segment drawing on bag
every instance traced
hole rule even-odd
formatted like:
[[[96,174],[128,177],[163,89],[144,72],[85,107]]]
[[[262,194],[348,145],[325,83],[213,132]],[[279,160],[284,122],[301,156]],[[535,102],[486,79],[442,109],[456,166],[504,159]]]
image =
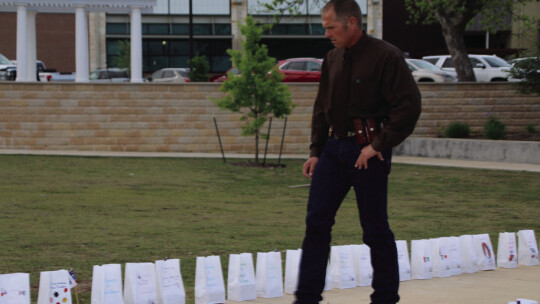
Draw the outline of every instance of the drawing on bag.
[[[488,245],[484,242],[482,242],[482,247],[484,255],[489,259],[491,259],[491,251]]]

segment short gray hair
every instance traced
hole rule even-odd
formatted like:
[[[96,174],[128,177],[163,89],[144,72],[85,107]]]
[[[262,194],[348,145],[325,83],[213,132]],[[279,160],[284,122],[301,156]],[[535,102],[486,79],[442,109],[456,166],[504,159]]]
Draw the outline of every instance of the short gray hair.
[[[362,13],[360,8],[358,4],[355,0],[331,0],[322,8],[321,12],[324,13],[328,11],[329,9],[333,9],[337,18],[335,19],[347,26],[347,21],[350,17],[354,17],[357,21],[360,29],[362,28]]]

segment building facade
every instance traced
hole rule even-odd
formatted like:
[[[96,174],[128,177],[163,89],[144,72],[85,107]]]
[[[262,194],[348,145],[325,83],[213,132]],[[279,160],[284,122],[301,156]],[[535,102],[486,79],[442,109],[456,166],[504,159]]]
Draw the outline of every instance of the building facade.
[[[164,67],[187,67],[190,57],[196,55],[205,55],[209,61],[211,73],[219,73],[228,69],[231,64],[226,49],[239,49],[241,40],[239,26],[248,14],[263,24],[274,23],[274,13],[265,11],[261,0],[157,0],[152,13],[142,14],[142,24],[143,72],[147,74]],[[299,14],[286,13],[280,17],[278,23],[270,30],[264,33],[262,42],[268,45],[269,55],[275,57],[279,60],[292,57],[321,57],[333,47],[325,37],[321,23],[320,10],[326,1],[322,0],[307,0],[303,6],[298,8]],[[37,42],[37,57],[50,68],[54,68],[61,72],[71,72],[75,70],[75,48],[74,39],[75,17],[71,14],[39,14],[36,19]],[[131,28],[129,14],[89,12],[88,19],[90,70],[115,67],[123,51],[121,41],[129,41]],[[11,59],[15,59],[16,14],[0,12],[0,36],[4,42],[0,46],[0,53]],[[357,0],[364,14],[363,26],[367,29],[368,24],[366,12],[371,8],[372,2],[383,3],[379,0]]]

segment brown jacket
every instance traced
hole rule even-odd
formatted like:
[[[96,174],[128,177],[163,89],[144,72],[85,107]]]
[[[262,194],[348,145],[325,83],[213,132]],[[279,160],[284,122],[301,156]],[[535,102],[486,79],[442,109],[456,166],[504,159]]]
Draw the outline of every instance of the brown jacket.
[[[400,50],[386,42],[369,36],[364,33],[361,39],[351,49],[337,48],[327,53],[324,59],[319,90],[314,105],[312,121],[312,143],[310,147],[310,156],[319,156],[328,137],[328,131],[331,124],[337,135],[341,136],[347,131],[353,131],[352,118],[374,117],[380,120],[384,120],[384,127],[372,143],[372,147],[377,151],[396,146],[412,133],[421,111],[421,98],[420,93]]]

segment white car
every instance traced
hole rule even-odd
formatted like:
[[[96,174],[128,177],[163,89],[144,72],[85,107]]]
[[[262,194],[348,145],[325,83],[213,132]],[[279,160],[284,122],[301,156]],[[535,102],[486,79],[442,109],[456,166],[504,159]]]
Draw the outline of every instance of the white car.
[[[149,77],[147,79],[152,82],[169,82],[182,83],[189,82],[189,74],[190,68],[164,68],[155,72]]]
[[[424,60],[418,59],[411,59],[407,58],[406,61],[409,67],[416,82],[456,82],[457,78],[454,73],[442,70],[442,69]]]
[[[501,58],[494,55],[484,55],[468,54],[469,58],[471,62],[477,82],[509,81],[514,82],[520,81],[517,79],[510,77],[509,72],[512,66],[507,62]],[[438,56],[424,56],[423,59],[447,71],[455,72],[455,67],[450,55],[440,55]]]

